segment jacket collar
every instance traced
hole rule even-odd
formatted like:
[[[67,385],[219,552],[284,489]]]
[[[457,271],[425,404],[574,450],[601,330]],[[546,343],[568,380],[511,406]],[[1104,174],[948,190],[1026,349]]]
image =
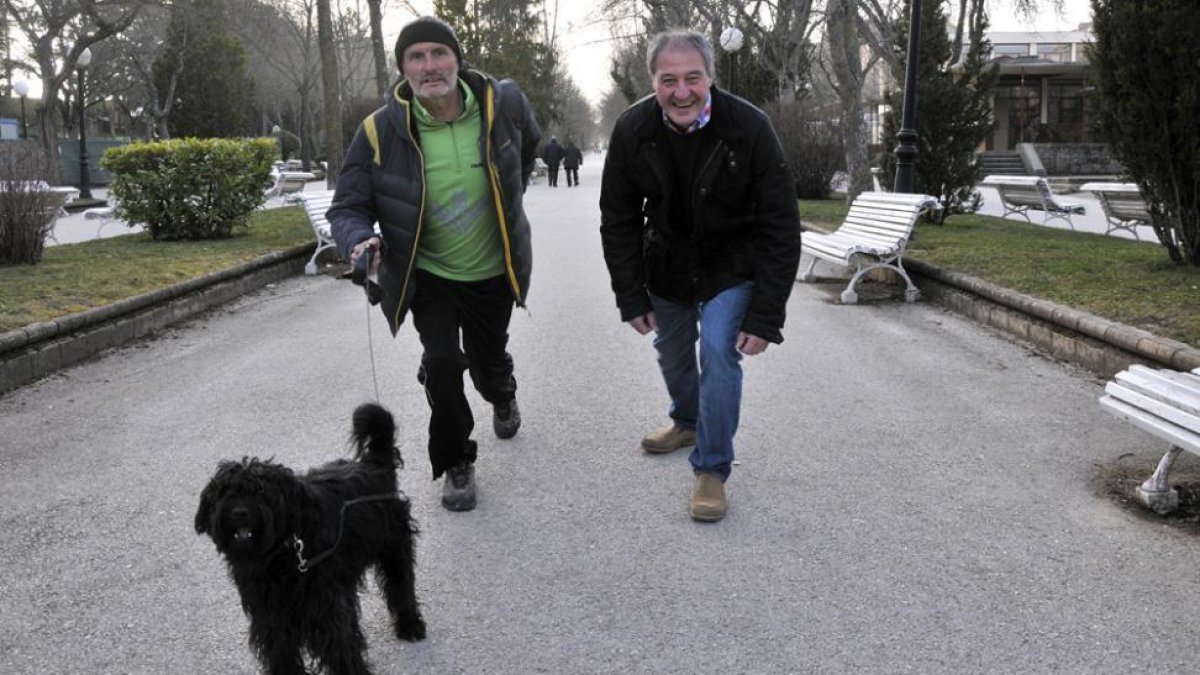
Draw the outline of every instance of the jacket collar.
[[[400,79],[391,89],[390,94],[386,99],[386,107],[390,118],[396,129],[400,130],[403,137],[410,139],[414,138],[415,124],[413,105],[413,91],[410,83],[405,79]],[[486,92],[493,87],[493,81],[481,71],[467,69],[458,71],[459,81],[465,84],[478,103],[484,120],[489,118],[489,97]]]

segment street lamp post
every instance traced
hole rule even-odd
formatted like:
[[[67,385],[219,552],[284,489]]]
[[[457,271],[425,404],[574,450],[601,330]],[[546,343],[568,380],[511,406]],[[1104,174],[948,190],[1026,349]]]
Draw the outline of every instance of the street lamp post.
[[[79,166],[80,200],[89,200],[93,199],[90,189],[90,180],[86,142],[85,105],[85,72],[91,61],[92,55],[89,48],[85,47],[79,55],[76,64],[78,71],[78,86],[80,137]]]
[[[736,27],[730,26],[723,31],[719,37],[719,43],[721,47],[729,56],[730,61],[729,70],[729,91],[733,93],[735,86],[736,72],[735,68],[736,60],[736,52],[743,46],[744,40],[743,33]]]
[[[896,171],[893,190],[897,193],[913,193],[915,180],[914,168],[918,150],[917,145],[918,135],[916,131],[917,83],[917,74],[920,40],[922,0],[911,0],[911,7],[904,91],[902,125],[897,135],[898,145],[894,151],[896,159]]]
[[[28,138],[26,119],[26,100],[29,90],[29,83],[25,80],[19,80],[13,84],[13,89],[20,99],[21,117],[21,140],[27,140]]]

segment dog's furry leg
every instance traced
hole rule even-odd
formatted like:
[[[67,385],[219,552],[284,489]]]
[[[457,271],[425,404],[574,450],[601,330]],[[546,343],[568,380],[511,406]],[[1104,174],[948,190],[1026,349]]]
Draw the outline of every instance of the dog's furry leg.
[[[305,667],[299,642],[300,636],[296,634],[278,630],[278,626],[273,625],[268,616],[265,620],[251,616],[250,643],[260,660],[265,674],[272,675],[307,675],[308,671]]]
[[[324,671],[331,675],[371,675],[371,671],[364,658],[366,650],[366,641],[360,627],[359,607],[357,596],[335,598],[326,608],[326,615],[321,622],[320,635],[313,635],[310,640],[310,650],[315,658],[324,666]]]
[[[410,509],[408,503],[396,503],[391,521],[393,527],[387,542],[382,546],[376,569],[377,583],[382,588],[392,618],[395,635],[402,640],[415,642],[426,638],[426,629],[415,593],[415,553],[414,548],[415,526],[410,517]]]

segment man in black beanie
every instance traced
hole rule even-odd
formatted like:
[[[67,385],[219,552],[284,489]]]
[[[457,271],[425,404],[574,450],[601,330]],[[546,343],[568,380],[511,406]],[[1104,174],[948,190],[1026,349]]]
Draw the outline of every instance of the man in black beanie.
[[[506,350],[513,305],[525,306],[532,262],[529,224],[523,209],[523,194],[533,169],[541,134],[527,99],[513,80],[498,80],[466,66],[457,36],[449,25],[436,17],[421,17],[403,27],[394,49],[402,78],[388,93],[385,104],[362,122],[348,150],[328,217],[342,256],[354,264],[365,254],[380,292],[380,304],[394,336],[410,310],[424,351],[416,379],[424,386],[431,410],[428,447],[434,480],[446,474],[441,503],[451,511],[470,511],[476,504],[474,420],[464,390],[462,372],[468,370],[476,390],[493,406],[493,431],[499,439],[513,438],[520,426],[512,357]]]

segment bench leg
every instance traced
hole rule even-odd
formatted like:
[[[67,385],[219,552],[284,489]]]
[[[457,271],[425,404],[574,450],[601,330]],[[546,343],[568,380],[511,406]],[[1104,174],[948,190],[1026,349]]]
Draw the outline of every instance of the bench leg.
[[[809,263],[807,267],[800,275],[801,282],[812,283],[816,278],[814,273],[813,273],[817,260],[816,256],[810,255],[809,258]]]
[[[316,262],[319,255],[325,250],[336,247],[331,243],[325,243],[319,242],[317,247],[310,259],[306,264],[304,269],[305,275],[313,275],[317,274],[318,268]]]
[[[1136,491],[1143,504],[1160,515],[1166,514],[1178,508],[1179,502],[1179,493],[1169,485],[1168,475],[1173,463],[1183,449],[1177,446],[1172,446],[1162,458],[1152,476],[1140,485]]]

